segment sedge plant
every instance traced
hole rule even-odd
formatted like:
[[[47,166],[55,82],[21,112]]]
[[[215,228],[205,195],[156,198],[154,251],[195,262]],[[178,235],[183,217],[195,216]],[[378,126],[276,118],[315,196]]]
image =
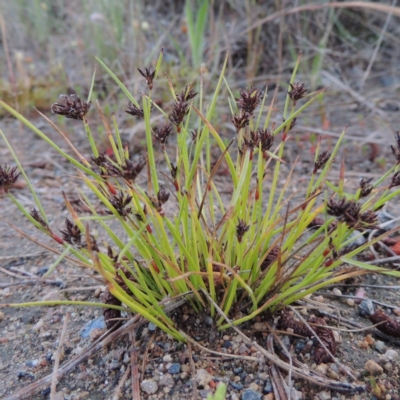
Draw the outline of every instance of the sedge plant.
[[[90,97],[84,101],[75,96],[64,96],[63,101],[52,105],[53,112],[82,122],[93,155],[88,160],[52,121],[42,115],[66,140],[70,151],[64,150],[13,108],[0,100],[1,106],[43,139],[73,165],[86,190],[79,190],[80,197],[90,211],[90,215],[80,214],[64,196],[70,214],[60,234],[52,227],[37,193],[2,131],[1,135],[17,163],[16,167],[3,165],[0,171],[0,183],[16,206],[30,222],[56,242],[58,258],[52,269],[64,258],[101,275],[108,288],[102,302],[86,302],[61,301],[9,304],[14,307],[35,305],[82,304],[105,308],[106,321],[116,318],[123,309],[139,314],[178,340],[186,339],[164,308],[167,303],[184,297],[195,310],[207,309],[220,330],[243,323],[266,311],[276,311],[324,287],[348,278],[371,272],[400,276],[399,272],[375,266],[360,260],[357,256],[382,237],[359,243],[359,239],[378,224],[377,212],[386,202],[399,195],[400,175],[397,164],[375,181],[361,180],[359,190],[348,192],[345,186],[345,168],[342,162],[338,184],[328,178],[345,136],[345,130],[330,153],[317,145],[314,164],[302,191],[291,191],[296,161],[286,159],[285,151],[297,118],[317,99],[321,92],[308,93],[304,85],[295,81],[300,57],[294,68],[282,113],[283,123],[272,123],[276,94],[268,101],[268,92],[253,88],[242,88],[236,97],[225,78],[226,59],[213,93],[208,98],[201,88],[198,94],[189,85],[178,90],[168,81],[172,99],[172,111],[163,110],[153,99],[154,87],[161,82],[162,52],[155,67],[138,70],[148,85],[139,102],[102,60],[97,60],[127,97],[127,113],[138,120],[144,120],[147,150],[142,158],[134,157],[122,140],[116,118],[107,119],[98,104],[97,114],[107,134],[113,154],[100,154],[86,116],[91,106]],[[20,172],[26,180],[37,206],[29,211],[13,196],[11,187]],[[218,115],[220,102],[229,106],[234,133],[228,141],[220,132]],[[158,112],[165,120],[157,126],[152,126],[150,115]],[[400,163],[400,137],[392,151]],[[215,148],[219,149],[218,159],[212,158]]]

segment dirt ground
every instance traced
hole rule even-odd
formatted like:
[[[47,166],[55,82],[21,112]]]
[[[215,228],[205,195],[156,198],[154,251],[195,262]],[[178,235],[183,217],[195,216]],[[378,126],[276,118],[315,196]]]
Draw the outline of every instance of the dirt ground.
[[[142,386],[144,381],[157,382],[157,390],[152,394],[151,382],[141,393],[142,399],[203,399],[221,381],[228,384],[227,399],[273,399],[272,371],[269,363],[250,359],[260,357],[256,347],[248,345],[232,330],[218,332],[207,314],[194,315],[184,306],[171,314],[186,330],[192,329],[192,336],[202,347],[177,343],[147,323],[136,331],[135,343],[138,368]],[[290,348],[292,356],[326,377],[356,386],[381,384],[381,397],[373,396],[371,392],[343,393],[321,387],[293,378],[297,399],[395,399],[400,397],[400,339],[382,337],[377,330],[358,330],[343,323],[342,319],[368,328],[372,322],[359,315],[359,306],[345,297],[339,297],[333,287],[312,296],[307,306],[298,308],[306,316],[322,310],[337,318],[326,318],[328,325],[343,329],[337,331],[337,362],[318,367],[307,349],[307,339],[297,338],[281,332],[279,336]],[[102,316],[102,309],[63,306],[57,307],[0,308],[0,397],[4,399],[47,399],[50,391],[49,383],[27,397],[18,396],[18,391],[52,372],[65,314],[70,313],[62,354],[61,366],[80,354],[106,330],[98,319]],[[322,146],[332,146],[336,135],[348,124],[347,138],[342,151],[348,172],[346,185],[357,187],[360,177],[378,177],[395,162],[389,146],[394,143],[393,132],[397,130],[400,121],[396,87],[385,87],[379,92],[372,85],[365,96],[374,106],[370,107],[355,99],[349,94],[332,90],[327,98],[326,111],[331,124],[322,131],[312,114],[300,118],[289,147],[290,160],[300,155],[300,162],[296,168],[294,182],[300,182],[313,165],[309,137],[313,132],[322,133]],[[99,279],[63,261],[45,282],[38,279],[57,257],[19,234],[9,224],[14,225],[32,237],[50,246],[54,246],[23,218],[7,196],[0,194],[0,304],[52,299],[96,301],[104,285]],[[35,186],[55,229],[60,229],[68,213],[63,203],[62,190],[72,197],[81,184],[74,174],[73,168],[32,133],[13,121],[2,119],[1,125]],[[125,335],[102,349],[68,373],[57,385],[58,399],[101,399],[132,398],[131,379],[127,371],[131,365],[130,338]],[[344,296],[352,296],[361,285],[374,285],[365,287],[367,297],[379,303],[386,312],[398,319],[392,310],[400,309],[400,280],[372,274],[342,286],[336,286]],[[266,315],[240,328],[243,332],[262,346],[266,346]],[[27,187],[13,190],[13,195],[28,208],[34,206]],[[77,147],[84,146],[84,135],[79,124],[72,120],[69,125]],[[367,360],[376,361],[382,368],[373,379],[365,368]],[[399,217],[399,199],[395,199],[386,208],[394,217]],[[36,123],[64,147],[62,140],[37,118]],[[11,157],[5,146],[0,143],[0,161],[12,162]],[[388,358],[388,349],[397,352],[397,361]],[[249,360],[230,358],[232,354],[248,356]],[[95,320],[100,324],[89,330],[88,323]],[[333,180],[339,171],[333,171]]]

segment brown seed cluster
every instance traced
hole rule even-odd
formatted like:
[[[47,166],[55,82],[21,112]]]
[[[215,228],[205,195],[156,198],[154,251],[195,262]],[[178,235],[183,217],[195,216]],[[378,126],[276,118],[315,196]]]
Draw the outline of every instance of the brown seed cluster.
[[[37,210],[34,208],[33,208],[30,213],[30,214],[35,221],[36,221],[47,230],[51,230],[50,229],[48,225]]]
[[[335,355],[337,347],[334,335],[332,329],[325,327],[318,326],[314,328],[314,330],[320,340],[315,342],[314,347],[314,359],[317,364],[334,362],[334,360],[330,354]],[[326,321],[322,318],[310,318],[308,322],[318,325],[323,325],[327,326]],[[328,348],[329,352],[326,351]],[[324,344],[322,346],[321,342]]]
[[[294,83],[292,84],[290,83],[291,90],[287,92],[294,105],[296,105],[297,101],[303,98],[308,90],[309,89],[305,89],[305,84],[303,83]]]
[[[372,191],[373,190],[373,186],[370,183],[372,182],[373,178],[366,179],[362,178],[359,183],[360,191],[360,198],[368,196]]]
[[[152,204],[155,209],[161,214],[163,214],[162,205],[166,203],[168,201],[170,194],[165,188],[160,188],[159,192],[157,193],[157,197],[152,196],[146,193]]]
[[[143,108],[138,107],[131,102],[129,102],[126,110],[124,111],[127,113],[133,116],[135,116],[139,118],[144,118],[144,112]],[[154,107],[154,103],[151,103],[150,112],[150,113],[153,111]]]
[[[400,171],[398,171],[393,174],[391,184],[389,185],[389,189],[394,188],[392,187],[400,186]]]
[[[238,107],[242,111],[250,116],[252,116],[260,102],[262,97],[262,93],[259,89],[251,87],[250,89],[239,89],[240,97],[235,99]]]
[[[333,199],[329,199],[327,206],[327,214],[337,217],[340,222],[345,222],[350,228],[363,230],[364,229],[372,229],[376,227],[378,221],[377,216],[373,211],[367,211],[361,214],[361,205],[356,202],[352,200],[348,201],[343,198],[337,201]]]
[[[263,271],[267,269],[271,264],[273,264],[278,257],[281,251],[280,246],[276,245],[276,246],[272,248],[272,249],[267,256],[263,262],[261,266],[261,271]]]
[[[332,355],[335,355],[336,351],[336,344],[333,332],[327,325],[325,320],[321,318],[312,317],[307,321],[312,324],[323,325],[327,328],[316,326],[313,329],[320,340],[314,340],[314,359],[317,364],[325,363],[329,363],[334,361],[331,356],[320,343],[320,341],[322,342]],[[303,322],[295,320],[291,312],[286,309],[284,309],[278,322],[277,328],[285,331],[289,329],[293,330],[293,333],[306,337],[311,337],[313,334],[309,327]]]
[[[64,100],[64,104],[62,103],[52,103],[51,110],[53,113],[65,116],[66,118],[78,120],[83,120],[85,116],[89,110],[92,102],[86,102],[81,100],[78,96],[73,94],[69,97],[66,95],[59,95]]]
[[[127,180],[129,180],[134,181],[146,165],[146,161],[144,157],[140,157],[138,161],[134,161],[127,159],[125,162],[125,166],[123,166],[122,171],[120,174],[120,176]]]
[[[314,174],[316,174],[319,169],[323,168],[328,161],[331,155],[331,154],[326,151],[324,151],[320,153],[314,163],[313,175]]]
[[[114,196],[110,199],[110,202],[120,216],[124,218],[131,214],[132,208],[128,206],[131,204],[132,196],[127,195],[129,196],[124,195],[121,191],[118,195]],[[111,211],[107,211],[108,215],[113,213]]]
[[[400,338],[400,321],[393,318],[384,313],[381,309],[372,314],[369,318],[372,323],[376,324],[380,323],[381,324],[375,327],[382,332],[390,336]]]
[[[392,144],[391,147],[392,151],[397,161],[397,164],[400,164],[400,133],[398,132],[397,131],[395,136],[396,142],[396,146],[395,148]]]
[[[239,219],[236,228],[236,235],[239,243],[243,242],[242,241],[242,239],[245,233],[249,230],[250,226],[246,224],[244,220]]]
[[[246,113],[242,113],[241,115],[234,115],[231,119],[231,121],[235,127],[237,133],[242,129],[249,125],[250,120],[250,116]]]
[[[145,68],[144,71],[138,68],[137,68],[139,72],[145,79],[147,83],[149,90],[152,90],[155,76],[155,70],[153,71],[152,72],[150,68]]]
[[[0,165],[0,189],[3,189],[7,194],[11,187],[16,181],[20,175],[20,173],[17,173],[17,167],[10,167],[7,163],[3,166]]]
[[[154,133],[154,138],[158,141],[159,141],[163,150],[164,150],[166,142],[168,138],[172,131],[172,126],[169,124],[167,123],[158,127],[157,127]]]
[[[65,223],[65,229],[59,231],[62,233],[62,237],[64,241],[74,246],[81,247],[82,247],[82,241],[81,243],[82,236],[81,232],[78,226],[70,221],[67,217]]]

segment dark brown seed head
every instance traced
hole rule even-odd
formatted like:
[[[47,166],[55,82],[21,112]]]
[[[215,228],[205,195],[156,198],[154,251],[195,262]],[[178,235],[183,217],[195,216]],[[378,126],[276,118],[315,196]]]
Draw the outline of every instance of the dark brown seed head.
[[[5,166],[0,166],[0,189],[2,189],[7,193],[12,185],[14,184],[20,175],[20,173],[17,173],[17,167],[11,167],[7,164],[3,165]]]
[[[376,213],[370,210],[367,211],[363,213],[361,213],[360,218],[359,228],[368,229],[373,229],[377,228],[378,222],[378,217]]]
[[[292,84],[290,83],[291,90],[287,92],[291,100],[293,101],[294,105],[298,102],[297,101],[304,97],[308,89],[305,89],[304,84],[305,83],[296,83]]]
[[[177,102],[187,102],[194,98],[198,93],[193,91],[190,86],[191,85],[187,85],[181,93],[176,96],[177,100]]]
[[[396,159],[398,164],[400,164],[400,136],[399,132],[396,132],[395,138],[396,140],[396,146],[395,148],[392,144],[391,147],[392,151]]]
[[[261,100],[262,92],[258,89],[253,87],[249,89],[239,89],[240,97],[236,98],[236,102],[239,109],[243,110],[246,113],[252,116],[254,112]]]
[[[160,205],[162,205],[168,201],[170,194],[166,189],[162,188],[161,187],[157,195],[157,199]]]
[[[137,161],[135,161],[127,160],[122,172],[120,172],[120,177],[121,175],[124,179],[134,181],[142,170],[146,164],[146,160],[143,158],[141,158]]]
[[[78,226],[74,224],[67,218],[65,222],[65,229],[60,231],[62,234],[63,240],[68,243],[72,245],[80,247],[82,246],[81,239],[81,232],[78,227]]]
[[[126,110],[124,111],[127,113],[133,116],[139,117],[140,118],[144,118],[144,113],[143,109],[136,106],[131,102],[129,102]]]
[[[185,116],[189,113],[189,103],[188,103],[184,101],[178,101],[174,103],[174,107],[172,112],[169,116],[169,120],[175,125],[179,128],[183,121]]]
[[[392,181],[389,187],[389,189],[394,188],[392,187],[400,186],[400,171],[397,171],[392,177]]]
[[[373,190],[373,186],[369,183],[374,179],[372,178],[366,179],[362,178],[360,181],[359,186],[361,190],[360,193],[360,197],[365,197],[369,195],[372,191]]]
[[[34,220],[38,222],[41,225],[47,230],[49,230],[49,226],[48,225],[37,210],[34,208],[33,208],[30,213],[30,214]]]
[[[160,142],[161,145],[164,149],[164,146],[168,138],[172,131],[172,127],[170,124],[166,123],[166,124],[160,126],[155,129],[154,135],[155,139]]]
[[[108,162],[108,161],[105,155],[103,154],[101,154],[97,157],[91,157],[92,160],[97,166],[102,167],[106,166]]]
[[[236,129],[237,134],[241,129],[242,129],[249,125],[249,115],[246,113],[244,113],[240,115],[234,115],[231,119],[232,122]]]
[[[323,151],[323,152],[319,154],[315,162],[314,163],[314,167],[313,174],[317,174],[316,173],[319,169],[323,168],[328,161],[331,155],[331,154],[326,151]]]
[[[273,247],[263,262],[261,266],[261,270],[263,271],[269,266],[278,258],[280,251],[280,246],[276,245],[278,246]]]
[[[360,221],[361,215],[360,216],[361,207],[359,204],[354,201],[348,201],[348,206],[345,212],[339,217],[339,221],[344,222],[351,228],[352,228],[356,229],[358,226]]]
[[[177,176],[178,167],[176,166],[172,163],[171,164],[171,169],[170,171],[172,179],[175,180]]]
[[[290,123],[289,127],[284,128],[288,131],[290,131],[295,127],[297,120],[297,118],[293,118]],[[283,119],[283,122],[285,122],[285,119]]]
[[[87,102],[83,101],[76,95],[70,95],[70,98],[66,95],[60,95],[61,98],[64,99],[64,104],[56,103],[52,104],[51,109],[53,113],[65,116],[66,118],[78,120],[83,120],[85,116],[89,110],[92,102]]]
[[[141,108],[136,106],[131,102],[129,102],[126,110],[124,111],[127,113],[133,116],[135,116],[139,118],[144,118],[144,110]],[[150,112],[150,113],[152,112],[154,107],[154,103],[151,103]]]
[[[239,243],[241,243],[243,237],[245,233],[249,230],[250,226],[246,224],[244,220],[239,219],[236,228],[236,235]]]
[[[333,199],[330,199],[327,204],[327,211],[328,215],[334,216],[337,217],[341,217],[346,211],[350,205],[350,202],[347,202],[346,199],[342,198],[342,199],[337,201]]]
[[[274,137],[269,129],[261,129],[259,130],[258,130],[261,146],[261,151],[265,154],[272,146],[274,141]]]
[[[145,68],[144,71],[138,68],[139,73],[145,78],[148,86],[151,91],[153,87],[153,83],[155,75],[155,71],[156,70],[152,71],[148,68]]]
[[[196,129],[191,129],[190,132],[192,137],[192,141],[195,142],[196,142],[196,141],[201,135],[201,130],[198,128],[194,128]]]
[[[110,200],[110,202],[112,205],[116,210],[120,216],[124,217],[124,218],[130,214],[132,210],[131,207],[127,207],[131,204],[132,196],[127,196],[120,192],[117,196],[113,196]],[[108,215],[113,213],[111,211],[107,211]]]

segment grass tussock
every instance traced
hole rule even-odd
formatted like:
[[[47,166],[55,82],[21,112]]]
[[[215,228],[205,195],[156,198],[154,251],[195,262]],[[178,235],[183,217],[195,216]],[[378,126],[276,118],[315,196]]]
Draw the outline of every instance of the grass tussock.
[[[5,165],[0,170],[0,184],[17,207],[36,227],[55,241],[60,256],[55,265],[67,256],[81,267],[98,271],[108,288],[101,303],[88,303],[106,308],[105,315],[110,327],[124,309],[138,313],[177,339],[186,340],[163,309],[166,303],[185,297],[195,310],[208,309],[220,330],[248,321],[265,311],[276,311],[328,285],[372,271],[396,276],[400,273],[362,262],[356,256],[382,237],[376,237],[360,245],[359,239],[378,224],[378,211],[388,201],[400,193],[398,164],[374,182],[363,180],[355,194],[345,191],[345,167],[341,165],[339,184],[332,182],[329,176],[345,133],[340,136],[331,153],[317,146],[313,168],[301,192],[290,191],[296,160],[284,161],[287,142],[299,115],[319,98],[324,89],[310,93],[305,84],[296,81],[299,59],[288,83],[282,123],[277,126],[271,122],[275,97],[255,87],[242,88],[235,95],[226,78],[226,59],[213,92],[206,96],[201,84],[198,91],[190,85],[178,89],[169,81],[173,108],[167,112],[154,101],[151,95],[161,79],[163,52],[154,68],[143,68],[138,71],[148,85],[140,103],[101,59],[97,60],[127,97],[127,113],[137,120],[144,121],[147,153],[140,157],[130,153],[120,134],[115,118],[107,119],[98,103],[95,111],[107,134],[112,153],[100,154],[86,116],[91,110],[90,95],[86,101],[74,96],[62,96],[62,100],[51,107],[54,113],[82,122],[92,153],[89,160],[68,140],[71,152],[67,153],[17,111],[2,101],[1,106],[33,131],[73,164],[85,188],[78,191],[91,215],[80,215],[64,195],[70,215],[60,233],[54,230],[35,190],[3,133],[0,134],[14,156],[18,168]],[[20,173],[26,178],[37,208],[27,211],[13,195],[10,188]],[[229,104],[235,133],[227,140],[218,131],[218,103]],[[60,302],[13,304],[19,306],[46,304],[82,304],[82,302]],[[161,114],[163,121],[152,127],[150,115]],[[393,149],[395,156],[400,152],[400,140]],[[218,158],[212,156],[215,147],[219,150]],[[139,184],[144,176],[146,184]]]

